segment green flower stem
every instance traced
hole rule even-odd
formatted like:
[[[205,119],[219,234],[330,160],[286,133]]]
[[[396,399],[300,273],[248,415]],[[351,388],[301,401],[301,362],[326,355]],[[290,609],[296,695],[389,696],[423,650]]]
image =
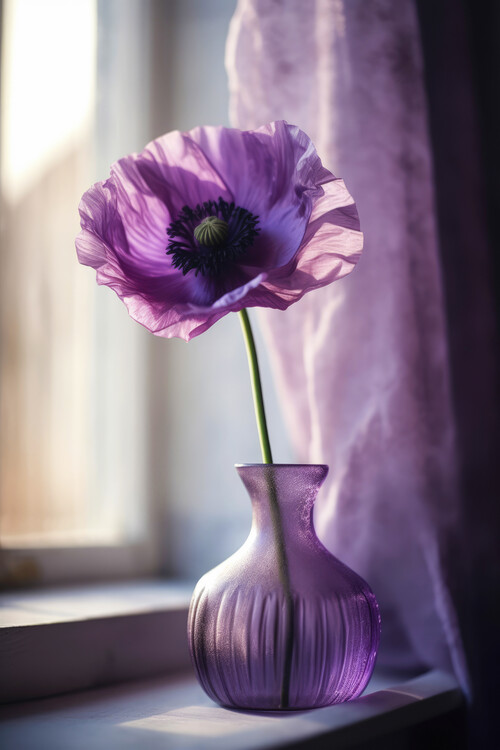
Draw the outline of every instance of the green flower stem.
[[[275,542],[279,576],[283,589],[285,604],[285,635],[283,669],[280,694],[280,709],[288,709],[294,637],[294,607],[284,535],[274,476],[272,472],[267,472],[269,491],[270,510]],[[264,464],[272,464],[272,456],[266,420],[257,353],[247,310],[243,309],[239,313],[246,345],[251,375],[253,396],[263,460]]]
[[[262,453],[263,463],[270,464],[273,462],[267,426],[261,382],[256,348],[247,309],[242,309],[239,314],[244,336],[251,375],[252,389],[258,430],[261,449]]]

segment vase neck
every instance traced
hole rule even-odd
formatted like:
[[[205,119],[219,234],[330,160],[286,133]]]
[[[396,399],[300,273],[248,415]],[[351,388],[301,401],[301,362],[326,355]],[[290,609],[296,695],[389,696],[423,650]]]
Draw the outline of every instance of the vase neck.
[[[237,470],[251,498],[253,510],[253,523],[256,531],[263,532],[270,529],[278,507],[283,536],[286,540],[293,538],[297,543],[314,533],[312,526],[312,508],[319,490],[328,472],[328,467],[324,465],[313,465],[257,464],[237,466]]]

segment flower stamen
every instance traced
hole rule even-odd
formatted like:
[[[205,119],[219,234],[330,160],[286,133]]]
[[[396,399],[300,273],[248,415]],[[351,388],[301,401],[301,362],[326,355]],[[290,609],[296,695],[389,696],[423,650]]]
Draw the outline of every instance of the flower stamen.
[[[207,247],[218,246],[222,244],[226,240],[228,233],[228,224],[223,220],[215,216],[209,216],[202,221],[194,230],[194,236],[201,246],[203,245]]]
[[[247,210],[220,198],[216,201],[207,201],[192,208],[185,205],[177,218],[166,228],[169,239],[167,254],[172,256],[172,265],[182,271],[184,275],[194,269],[195,275],[218,276],[245,253],[252,245],[259,231],[257,226],[259,219]]]

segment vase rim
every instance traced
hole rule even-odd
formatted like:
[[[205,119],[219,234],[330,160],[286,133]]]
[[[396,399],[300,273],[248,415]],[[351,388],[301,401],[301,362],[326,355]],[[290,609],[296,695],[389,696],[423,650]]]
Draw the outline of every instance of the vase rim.
[[[329,469],[328,465],[324,464],[316,463],[273,463],[236,463],[234,468],[259,467],[268,467],[266,466],[277,468],[309,468],[316,467],[323,468],[328,470]]]

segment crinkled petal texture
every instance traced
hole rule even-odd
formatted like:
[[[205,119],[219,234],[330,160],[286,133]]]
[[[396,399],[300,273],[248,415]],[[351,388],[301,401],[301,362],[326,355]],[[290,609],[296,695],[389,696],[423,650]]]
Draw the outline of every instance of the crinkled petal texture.
[[[187,133],[171,132],[150,143],[140,154],[132,154],[113,165],[109,179],[97,184],[85,193],[80,204],[81,228],[75,244],[80,262],[96,269],[98,283],[111,287],[124,302],[131,316],[157,336],[189,339],[203,332],[228,312],[254,306],[285,309],[308,291],[327,284],[347,274],[357,262],[363,245],[356,208],[343,183],[324,168],[307,134],[281,120],[251,131],[214,127],[197,128]],[[190,271],[185,274],[174,266],[168,251],[167,229],[186,205],[191,208],[220,198],[243,208],[259,218],[259,233],[251,245],[215,278]]]

